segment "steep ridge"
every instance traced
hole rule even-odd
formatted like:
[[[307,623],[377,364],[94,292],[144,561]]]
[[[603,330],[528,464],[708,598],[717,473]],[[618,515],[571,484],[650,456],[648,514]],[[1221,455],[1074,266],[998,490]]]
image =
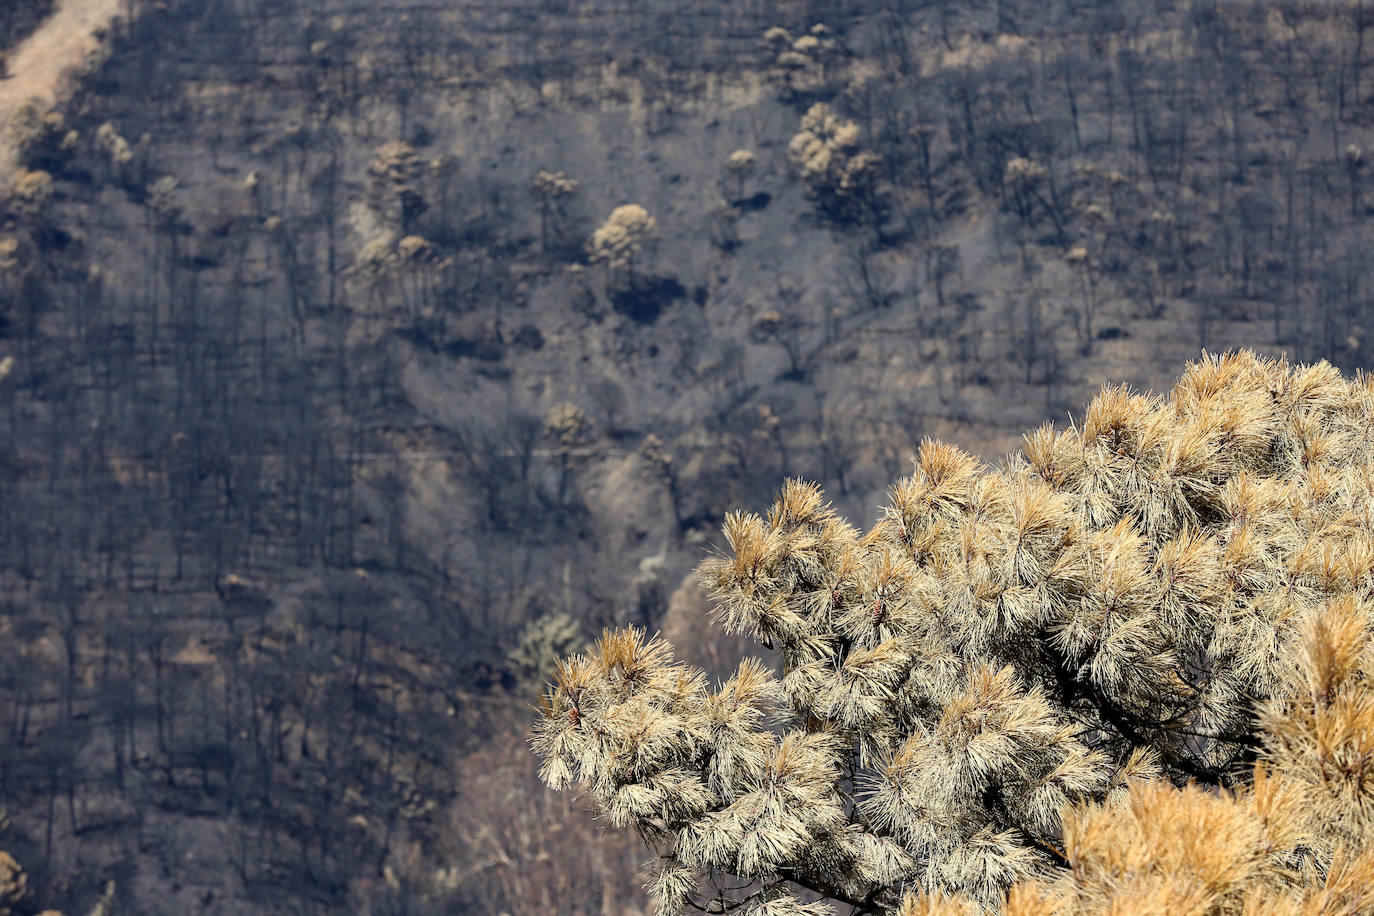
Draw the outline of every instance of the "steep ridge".
[[[0,209],[0,537],[0,630],[15,648],[0,690],[0,799],[11,824],[2,840],[56,907],[80,913],[115,879],[122,909],[142,913],[616,912],[637,906],[633,858],[534,786],[521,731],[542,670],[508,655],[523,640],[534,663],[573,619],[583,636],[623,622],[688,629],[702,621],[686,588],[665,619],[663,604],[712,543],[726,509],[761,506],[786,475],[816,479],[849,516],[867,518],[923,436],[941,436],[989,458],[1015,446],[1020,432],[1081,403],[1103,380],[1159,385],[1201,347],[1247,346],[1354,367],[1374,363],[1368,295],[1370,79],[1349,13],[1313,10],[1264,30],[1230,6],[1169,2],[1111,5],[837,0],[718,2],[595,0],[136,0],[93,67],[84,65],[58,100],[62,125],[26,156],[33,190]],[[823,167],[801,175],[791,149],[810,107],[823,102],[838,114],[833,138],[880,157],[866,210],[837,199]],[[648,211],[659,236],[632,278],[587,258],[584,242],[612,210],[630,202]],[[546,200],[532,188],[540,172],[565,173],[576,193]],[[1312,47],[1340,66],[1304,67]]]

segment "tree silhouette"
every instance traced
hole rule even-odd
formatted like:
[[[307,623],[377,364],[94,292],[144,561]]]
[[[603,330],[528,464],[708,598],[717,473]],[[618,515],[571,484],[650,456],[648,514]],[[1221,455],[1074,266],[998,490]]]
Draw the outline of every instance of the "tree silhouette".
[[[368,166],[374,197],[384,216],[404,233],[408,233],[413,222],[425,208],[421,186],[423,165],[416,150],[407,142],[396,140],[381,146]]]
[[[618,291],[634,292],[640,285],[642,270],[651,258],[658,233],[656,220],[639,204],[627,204],[615,208],[604,223],[592,234],[587,243],[588,258],[593,263],[604,263],[612,272],[611,286]]]
[[[825,103],[815,103],[802,118],[800,131],[790,141],[788,151],[801,179],[816,202],[827,215],[838,221],[852,219],[872,205],[872,188],[880,158],[875,152],[859,147],[860,131],[854,122],[842,117]]]

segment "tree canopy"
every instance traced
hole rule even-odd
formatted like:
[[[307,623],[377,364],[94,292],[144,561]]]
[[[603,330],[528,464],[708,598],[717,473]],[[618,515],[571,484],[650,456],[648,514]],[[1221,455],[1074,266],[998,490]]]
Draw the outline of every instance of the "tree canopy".
[[[751,634],[771,656],[741,661],[737,674],[717,686],[640,629],[607,632],[589,652],[561,661],[534,730],[543,781],[556,790],[583,783],[614,827],[637,829],[658,854],[647,883],[660,913],[729,911],[771,916],[830,913],[1197,914],[1363,913],[1374,907],[1374,651],[1369,600],[1374,574],[1374,381],[1326,365],[1297,366],[1243,352],[1192,363],[1167,397],[1107,387],[1067,429],[1047,425],[1027,435],[1021,452],[992,467],[945,443],[926,441],[874,526],[864,533],[836,515],[816,486],[790,479],[767,515],[732,512],[723,526],[729,550],[701,565],[722,628]]]

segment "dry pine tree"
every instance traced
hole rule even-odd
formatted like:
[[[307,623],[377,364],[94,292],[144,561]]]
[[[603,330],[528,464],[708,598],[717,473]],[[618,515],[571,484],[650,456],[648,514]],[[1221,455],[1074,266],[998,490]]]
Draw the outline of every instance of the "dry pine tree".
[[[634,629],[608,633],[587,653],[562,661],[534,729],[543,780],[555,790],[583,784],[614,827],[636,829],[657,853],[646,883],[658,912],[734,912],[759,916],[861,913],[934,914],[1374,914],[1374,378],[1346,379],[1331,365],[1296,366],[1242,352],[1193,363],[1167,398],[1107,387],[1070,428],[1041,427],[1008,462],[990,468],[950,445],[926,441],[875,526],[864,534],[830,511],[817,487],[789,480],[767,517],[733,512],[724,523],[729,552],[702,565],[720,625],[754,635],[775,661],[744,660],[735,675],[713,689],[701,672],[674,661],[669,646]]]

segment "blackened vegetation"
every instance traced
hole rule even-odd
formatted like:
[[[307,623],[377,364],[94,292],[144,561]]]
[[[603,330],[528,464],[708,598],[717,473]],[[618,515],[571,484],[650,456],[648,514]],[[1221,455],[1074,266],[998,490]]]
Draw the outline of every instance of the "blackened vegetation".
[[[134,1],[56,121],[36,112],[0,226],[0,563],[12,664],[1,686],[0,797],[13,825],[4,841],[55,905],[81,912],[110,875],[130,912],[194,912],[207,890],[245,912],[597,910],[602,892],[637,894],[632,870],[530,785],[505,654],[528,623],[564,611],[586,626],[653,621],[730,506],[759,505],[786,474],[813,477],[858,518],[928,433],[995,453],[1108,377],[1160,384],[1199,347],[1245,343],[1354,367],[1371,362],[1368,151],[1374,139],[1363,5],[1129,4],[841,2],[478,4]],[[787,147],[816,103],[854,125],[866,183],[856,203],[808,194]],[[625,287],[587,263],[586,240],[609,211],[633,201],[658,221],[658,259]],[[544,418],[569,399],[584,415],[575,442],[550,437]],[[577,191],[532,198],[539,172],[566,173]],[[726,162],[750,149],[754,171],[732,179]],[[34,4],[2,4],[11,28]],[[436,877],[457,862],[491,866]]]

